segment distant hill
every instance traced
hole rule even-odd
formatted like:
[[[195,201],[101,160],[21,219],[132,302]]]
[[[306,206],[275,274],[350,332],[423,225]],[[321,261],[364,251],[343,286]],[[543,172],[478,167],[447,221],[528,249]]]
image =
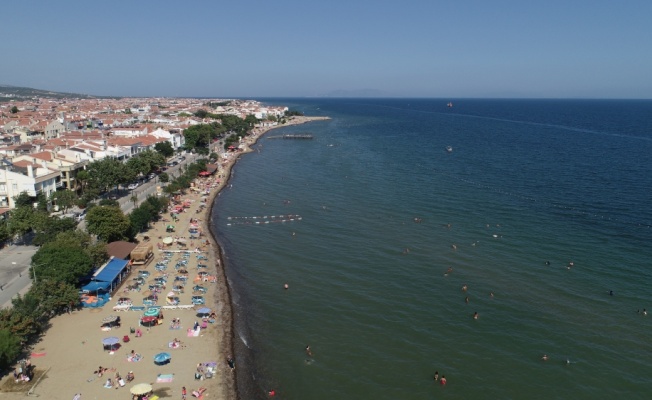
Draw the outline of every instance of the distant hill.
[[[71,93],[57,92],[45,90],[24,87],[20,87],[0,84],[0,102],[4,102],[14,100],[22,101],[23,100],[28,100],[36,97],[43,98],[63,99],[64,98],[88,99],[99,98],[112,98],[105,96],[95,96],[84,94]]]

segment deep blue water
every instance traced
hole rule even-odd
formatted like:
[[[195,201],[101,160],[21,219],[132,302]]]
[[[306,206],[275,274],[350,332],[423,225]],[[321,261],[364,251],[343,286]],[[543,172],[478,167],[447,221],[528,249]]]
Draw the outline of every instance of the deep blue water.
[[[225,254],[236,314],[239,386],[244,398],[255,398],[274,388],[278,398],[292,399],[583,398],[648,398],[652,392],[652,317],[636,312],[652,308],[652,101],[528,100],[453,100],[454,107],[446,108],[447,99],[266,99],[267,103],[287,105],[308,115],[328,115],[332,120],[273,130],[268,135],[310,132],[315,140],[260,140],[255,151],[243,156],[235,168],[230,187],[219,195],[213,217]],[[228,219],[235,217],[267,217],[268,224],[241,224],[253,219]],[[444,388],[431,379],[436,370],[449,382]],[[304,349],[309,344],[314,356],[308,357]],[[288,214],[301,216],[282,223]]]

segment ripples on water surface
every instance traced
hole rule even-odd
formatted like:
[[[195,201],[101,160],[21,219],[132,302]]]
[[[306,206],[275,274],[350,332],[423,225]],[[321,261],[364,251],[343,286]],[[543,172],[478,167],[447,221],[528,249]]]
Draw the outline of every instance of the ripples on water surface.
[[[285,128],[275,133],[312,132],[314,140],[260,140],[257,152],[243,156],[235,170],[232,187],[219,196],[214,217],[227,258],[228,274],[234,290],[240,332],[250,351],[240,356],[254,380],[248,399],[273,387],[282,399],[569,398],[609,398],[624,394],[632,398],[647,398],[652,389],[651,320],[636,313],[636,309],[652,308],[650,291],[652,175],[651,102],[583,101],[455,101],[455,108],[447,109],[443,100],[273,100],[305,111],[306,115],[330,115],[333,120]],[[266,216],[298,213],[302,221],[256,225],[228,225],[228,216]],[[431,378],[436,369],[448,379],[447,388],[438,387]],[[310,343],[314,358],[308,361],[303,348]]]

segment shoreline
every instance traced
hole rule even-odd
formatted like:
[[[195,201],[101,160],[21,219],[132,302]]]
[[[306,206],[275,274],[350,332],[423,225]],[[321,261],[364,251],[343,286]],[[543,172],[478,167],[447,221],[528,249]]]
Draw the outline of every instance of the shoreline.
[[[237,351],[236,344],[236,322],[234,316],[234,305],[232,299],[232,289],[228,282],[226,271],[226,264],[224,260],[224,251],[217,239],[218,233],[210,222],[212,219],[212,214],[215,203],[215,199],[221,191],[229,182],[233,173],[233,169],[239,160],[241,155],[253,152],[252,146],[254,145],[267,133],[278,128],[303,124],[316,121],[330,120],[330,117],[315,116],[311,117],[301,116],[294,116],[286,124],[269,127],[264,127],[245,139],[244,143],[245,145],[244,149],[226,163],[222,171],[223,177],[219,188],[211,195],[210,202],[210,206],[205,213],[209,220],[207,232],[210,232],[211,241],[218,265],[220,266],[221,282],[224,282],[226,297],[223,304],[228,307],[230,334],[226,335],[229,343],[224,345],[222,350],[223,354],[229,354],[234,356],[236,360],[236,366],[241,354]],[[229,380],[229,388],[228,392],[233,395],[235,399],[240,400],[240,394],[238,381],[243,379],[244,377],[238,374],[237,367],[233,372],[234,378]],[[249,382],[244,382],[245,385]]]

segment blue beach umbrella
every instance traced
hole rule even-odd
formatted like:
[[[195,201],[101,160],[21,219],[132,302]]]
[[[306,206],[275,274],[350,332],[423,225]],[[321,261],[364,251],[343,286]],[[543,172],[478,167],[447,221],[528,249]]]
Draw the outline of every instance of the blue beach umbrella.
[[[115,346],[119,343],[120,339],[117,337],[108,337],[103,339],[102,338],[102,343],[105,350],[108,348],[109,350],[113,351]]]
[[[207,307],[203,307],[199,309],[198,308],[197,313],[199,315],[207,315],[211,313],[211,309]]]
[[[170,362],[171,358],[171,354],[164,352],[160,353],[159,353],[154,356],[154,363],[158,365],[162,365]]]
[[[120,339],[117,337],[108,337],[101,340],[104,345],[114,345],[118,343],[119,343]]]

